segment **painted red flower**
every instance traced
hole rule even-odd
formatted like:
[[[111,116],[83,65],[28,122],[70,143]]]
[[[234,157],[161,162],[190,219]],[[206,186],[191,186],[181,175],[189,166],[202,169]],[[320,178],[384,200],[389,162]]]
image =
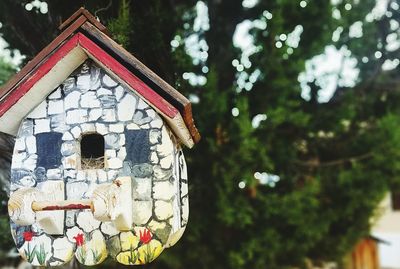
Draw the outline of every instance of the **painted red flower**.
[[[140,231],[140,240],[143,244],[147,244],[151,241],[152,237],[151,232],[147,229],[146,228],[142,234],[142,231]]]
[[[32,233],[34,232],[29,231],[25,231],[27,232],[23,232],[23,237],[26,242],[30,242],[32,239],[34,234]]]
[[[77,235],[72,238],[74,239],[77,246],[82,246],[84,243],[84,234],[82,233],[78,233]]]

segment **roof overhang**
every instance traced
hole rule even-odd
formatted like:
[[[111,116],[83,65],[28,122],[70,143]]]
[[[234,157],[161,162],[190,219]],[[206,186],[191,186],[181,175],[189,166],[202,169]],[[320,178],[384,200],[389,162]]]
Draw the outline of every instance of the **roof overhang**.
[[[101,47],[82,33],[79,32],[72,35],[61,44],[45,59],[20,81],[16,87],[12,90],[0,97],[0,131],[13,135],[16,135],[21,122],[29,113],[33,109],[38,105],[76,69],[88,58],[92,59],[105,70],[108,74],[126,87],[134,92],[138,95],[159,113],[182,143],[191,149],[195,142],[192,135],[179,110],[162,97]]]

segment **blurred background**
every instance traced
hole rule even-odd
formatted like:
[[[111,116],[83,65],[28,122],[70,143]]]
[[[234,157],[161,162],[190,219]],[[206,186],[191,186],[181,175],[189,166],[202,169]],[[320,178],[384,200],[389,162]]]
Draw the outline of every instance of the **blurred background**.
[[[176,246],[167,250],[153,263],[145,268],[211,268],[215,269],[242,268],[342,268],[351,269],[400,268],[400,0],[147,0],[45,1],[0,0],[0,85],[4,83],[58,34],[57,27],[82,5],[107,26],[116,40],[159,75],[190,99],[193,104],[194,117],[203,139],[194,149],[186,152],[190,182],[190,218],[186,233]],[[19,259],[10,233],[7,210],[7,194],[13,138],[2,134],[0,138],[0,268],[31,268]],[[123,268],[112,260],[96,268]],[[84,268],[74,262],[64,268]]]

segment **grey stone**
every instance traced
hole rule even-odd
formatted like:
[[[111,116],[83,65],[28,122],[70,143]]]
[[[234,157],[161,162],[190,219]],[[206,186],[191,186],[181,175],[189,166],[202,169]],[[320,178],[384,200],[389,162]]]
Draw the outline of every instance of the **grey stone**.
[[[76,148],[75,141],[66,141],[68,142],[64,142],[61,147],[61,154],[64,156],[68,156],[74,154],[76,152]]]
[[[50,128],[55,131],[63,133],[65,131],[69,129],[65,123],[65,114],[63,113],[61,114],[52,115],[50,121]]]
[[[153,169],[152,165],[145,163],[143,164],[134,165],[131,170],[131,172],[134,177],[143,178],[151,177],[152,173],[153,173]]]
[[[75,80],[75,78],[74,77],[70,77],[66,79],[63,83],[63,90],[65,94],[66,95],[70,93],[72,91],[76,89]]]
[[[21,126],[20,127],[18,134],[19,137],[28,136],[33,135],[33,120],[24,120]]]
[[[152,120],[152,118],[148,117],[146,113],[143,111],[136,111],[136,112],[133,117],[133,122],[137,124],[138,125],[143,125],[151,122]]]
[[[90,69],[90,89],[96,89],[100,87],[101,85],[101,69],[97,67],[92,65]]]
[[[76,212],[74,211],[67,210],[66,213],[66,218],[65,222],[67,227],[74,227],[75,225],[75,220]]]
[[[36,180],[38,183],[43,182],[47,179],[46,174],[46,169],[43,167],[37,167],[34,172],[36,179]]]
[[[112,95],[101,95],[100,97],[99,95],[100,104],[101,102],[101,107],[106,108],[115,108],[117,103],[116,101],[116,97]]]
[[[119,148],[119,135],[112,133],[111,133],[104,136],[105,141],[105,145],[106,149],[115,149]]]

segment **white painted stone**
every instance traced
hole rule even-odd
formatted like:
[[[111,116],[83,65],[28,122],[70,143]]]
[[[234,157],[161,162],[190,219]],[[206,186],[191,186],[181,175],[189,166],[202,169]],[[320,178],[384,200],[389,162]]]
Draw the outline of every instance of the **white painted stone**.
[[[74,139],[73,135],[69,132],[65,132],[62,137],[62,140],[65,141],[69,141]]]
[[[173,215],[173,208],[171,202],[167,202],[158,200],[156,201],[155,202],[155,214],[158,220],[165,220],[169,218]]]
[[[169,169],[172,165],[172,161],[173,161],[172,155],[169,155],[165,157],[160,160],[160,162],[161,168],[165,169]]]
[[[149,134],[149,138],[150,144],[157,144],[161,142],[161,131],[159,130],[150,130]]]
[[[104,136],[105,143],[105,147],[108,149],[117,149],[119,148],[119,144],[120,136],[117,134],[113,133],[109,133]]]
[[[156,119],[150,122],[150,126],[153,128],[162,128],[163,124],[163,121],[160,119]]]
[[[127,129],[130,130],[139,130],[140,128],[137,124],[133,123],[131,123],[127,125]]]
[[[25,138],[23,137],[18,137],[15,141],[14,147],[14,151],[24,151],[25,149]]]
[[[77,170],[73,169],[66,169],[63,171],[64,177],[65,178],[77,179],[76,178],[77,174]]]
[[[118,170],[110,170],[107,172],[108,180],[110,181],[115,180],[118,176]]]
[[[77,154],[74,154],[63,158],[62,162],[64,169],[76,169],[77,167],[77,163],[78,157],[77,159]]]
[[[166,128],[162,128],[162,133],[161,144],[157,145],[157,152],[160,158],[165,157],[169,155],[173,154],[174,145],[173,145],[172,141],[169,136],[168,131],[167,133]]]
[[[107,95],[112,95],[112,91],[106,88],[101,88],[97,90],[97,94],[98,96]]]
[[[123,161],[118,158],[112,158],[107,161],[108,165],[108,167],[112,169],[118,169],[123,167]]]
[[[50,119],[39,119],[35,120],[34,131],[35,129],[35,134],[47,132],[50,132]]]
[[[103,112],[101,108],[93,108],[95,109],[91,109],[89,113],[89,117],[88,120],[91,121],[96,121],[102,116]]]
[[[94,124],[92,123],[86,123],[81,125],[82,133],[88,133],[95,132],[96,130],[96,128]]]
[[[189,209],[188,198],[187,196],[182,199],[182,207],[181,205],[182,213],[182,224],[185,225],[186,225],[186,224],[188,220],[189,214]]]
[[[156,152],[151,152],[150,160],[152,164],[157,164],[159,161],[158,157]]]
[[[93,231],[94,230],[98,229],[101,223],[101,222],[95,219],[90,211],[83,211],[79,213],[77,217],[77,223],[83,230],[84,231],[88,233]]]
[[[83,234],[83,231],[79,228],[76,226],[73,227],[69,229],[67,229],[66,234],[67,237],[70,242],[74,243],[76,242],[74,238],[75,237],[79,234]]]
[[[133,220],[134,224],[139,225],[143,225],[147,223],[151,217],[152,215],[152,201],[134,201],[133,204]]]
[[[125,145],[126,141],[125,134],[120,134],[119,137],[119,144],[121,147]]]
[[[81,94],[79,91],[74,91],[70,93],[64,98],[64,106],[65,110],[67,110],[73,108],[78,108],[79,104],[79,102]]]
[[[82,90],[89,90],[90,88],[91,83],[90,79],[90,75],[88,74],[86,75],[79,75],[77,79],[77,87]]]
[[[48,169],[47,172],[47,179],[53,180],[58,179],[62,179],[62,173],[61,169]]]
[[[168,171],[161,169],[162,168],[158,165],[154,165],[153,169],[155,178],[157,180],[165,180],[169,179],[171,175],[171,171]]]
[[[74,124],[86,122],[88,118],[88,110],[86,109],[77,109],[73,110],[67,111],[66,119],[66,123],[69,124]]]
[[[63,113],[64,111],[64,107],[63,100],[58,100],[54,101],[50,100],[49,102],[48,109],[48,114],[50,115]]]
[[[97,175],[99,183],[103,183],[107,181],[107,172],[102,169],[97,169]]]
[[[115,88],[115,92],[116,100],[119,101],[122,97],[125,91],[122,86],[117,86],[119,87]]]
[[[157,112],[156,114],[155,110],[151,109],[147,109],[146,112],[148,116],[149,117],[153,119],[155,119],[157,116]]]
[[[61,90],[59,86],[55,91],[48,96],[48,99],[57,99],[61,98]]]
[[[96,130],[99,134],[104,135],[108,133],[108,129],[106,125],[101,123],[96,123],[95,126],[96,126]]]
[[[71,133],[73,134],[74,138],[79,138],[82,132],[80,127],[79,126],[75,126],[75,127],[71,129]]]
[[[54,258],[59,259],[64,261],[68,261],[72,258],[74,254],[73,249],[73,244],[69,242],[67,238],[63,237],[64,238],[58,238],[54,240],[53,245],[53,249],[54,253],[53,254]]]
[[[133,197],[135,197],[135,199],[142,200],[150,200],[151,198],[152,182],[150,178],[135,178],[133,181]]]
[[[47,103],[44,101],[43,101],[28,114],[27,118],[37,119],[38,118],[46,118],[47,116],[47,110],[46,112],[47,107]]]
[[[90,68],[90,89],[98,89],[101,85],[101,72],[100,68],[95,67],[92,66],[91,70]]]
[[[118,83],[111,78],[111,77],[106,74],[105,74],[103,78],[103,82],[105,86],[110,87],[114,87],[118,85]]]
[[[134,114],[137,101],[137,100],[133,95],[129,94],[128,94],[123,98],[122,98],[118,104],[118,119],[121,121],[127,121],[132,120]]]
[[[108,126],[110,127],[109,128],[110,132],[120,133],[124,132],[124,125],[122,124],[112,124]]]
[[[115,122],[116,120],[115,110],[113,109],[104,109],[103,112],[102,119],[106,122]]]
[[[87,92],[81,96],[81,102],[80,100],[81,107],[88,108],[93,108],[100,107],[100,101],[98,100],[96,95],[95,92],[91,91],[89,91]]]
[[[106,150],[105,151],[105,155],[107,159],[114,158],[117,156],[116,151],[117,150],[108,149]]]
[[[188,193],[188,184],[184,182],[181,182],[180,185],[181,193],[181,197],[186,196]]]
[[[97,171],[94,169],[88,169],[86,173],[87,179],[86,177],[87,181],[88,181],[92,183],[98,182],[97,181]]]
[[[29,136],[27,137],[26,138],[26,147],[28,154],[35,154],[37,150],[36,145],[36,137],[34,136]]]
[[[119,232],[116,228],[114,224],[111,222],[103,222],[100,228],[103,233],[107,235],[112,236],[117,235]]]
[[[141,129],[150,129],[150,124],[143,124],[145,125],[141,125],[140,128]]]
[[[147,103],[140,98],[139,99],[139,100],[137,108],[138,109],[142,110],[148,108],[149,106]]]
[[[12,163],[12,167],[13,169],[18,168],[23,168],[23,161],[27,156],[26,152],[18,152],[20,153],[15,153],[13,154]]]
[[[36,168],[37,160],[38,156],[35,154],[31,154],[33,155],[29,155],[29,157],[25,160],[24,160],[23,164],[25,168],[32,171]]]
[[[64,142],[61,146],[61,154],[64,156],[68,156],[76,152],[77,150],[74,141],[66,141],[68,142]]]
[[[122,160],[124,160],[126,158],[127,154],[126,149],[125,147],[121,147],[121,148],[118,152],[118,158]]]
[[[25,119],[20,126],[18,133],[18,137],[33,135],[33,120],[31,120]]]
[[[175,193],[174,189],[174,185],[172,184],[168,181],[162,181],[160,182],[156,182],[154,183],[153,192],[153,198],[159,200],[169,200],[173,197]]]
[[[85,181],[86,179],[86,171],[84,170],[79,170],[77,171],[77,175],[76,177],[78,181]]]

